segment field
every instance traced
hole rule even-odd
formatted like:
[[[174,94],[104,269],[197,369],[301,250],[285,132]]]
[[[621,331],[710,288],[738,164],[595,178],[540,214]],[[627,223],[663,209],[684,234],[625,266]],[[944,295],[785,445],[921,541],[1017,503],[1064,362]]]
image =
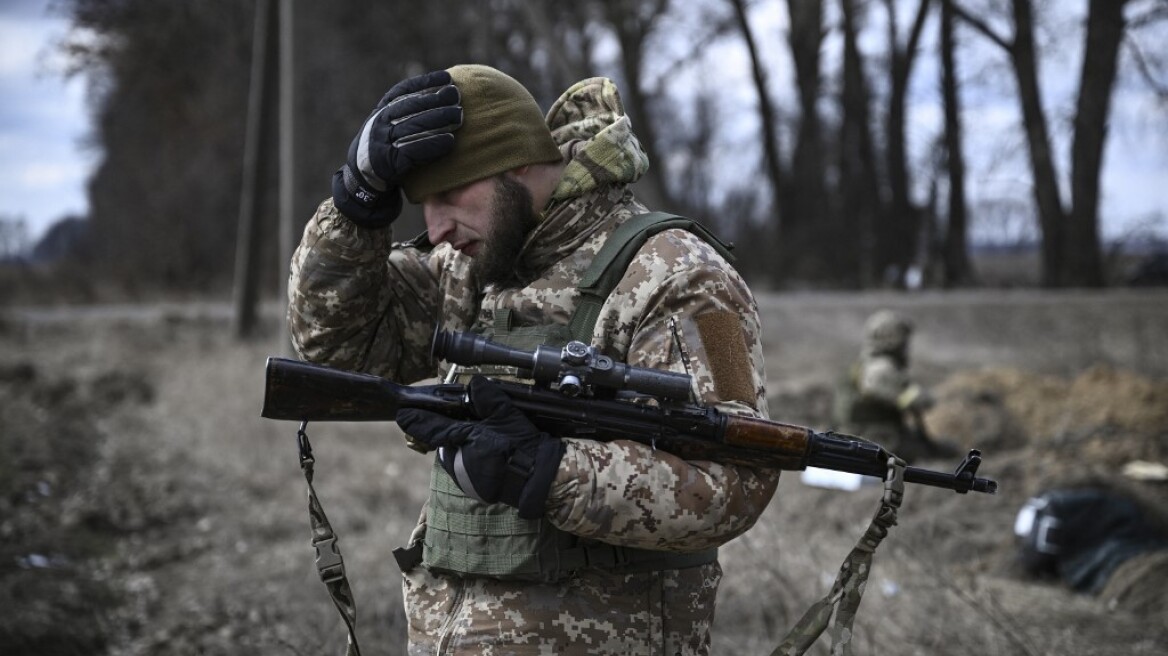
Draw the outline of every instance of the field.
[[[233,340],[225,303],[176,303],[159,305],[8,309],[0,318],[0,602],[0,643],[5,654],[341,654],[345,631],[313,567],[304,478],[298,466],[294,424],[260,419],[264,358],[286,354],[276,305],[267,306],[261,338]],[[881,547],[856,623],[855,654],[1168,654],[1168,580],[1163,567],[1150,570],[1124,590],[1093,596],[1074,593],[1057,582],[1028,580],[1014,564],[1013,516],[1029,495],[1054,482],[1103,477],[1145,499],[1151,521],[1168,523],[1166,484],[1122,481],[1118,469],[1129,460],[1168,461],[1168,291],[1130,292],[964,292],[949,294],[801,294],[760,296],[766,339],[771,414],[775,419],[827,429],[833,380],[856,353],[863,319],[878,306],[900,309],[917,323],[912,369],[940,400],[925,419],[934,432],[959,445],[984,449],[982,474],[1000,481],[996,497],[917,488],[908,489],[898,524]],[[848,492],[809,487],[790,471],[759,525],[721,551],[725,576],[719,596],[713,651],[719,654],[767,654],[804,610],[827,591],[836,571],[878,505],[878,486]],[[339,537],[356,598],[364,654],[404,654],[405,631],[396,566],[389,551],[404,542],[425,496],[428,460],[404,447],[394,424],[314,424],[308,428],[316,454],[316,489]],[[927,462],[947,470],[957,463]]]

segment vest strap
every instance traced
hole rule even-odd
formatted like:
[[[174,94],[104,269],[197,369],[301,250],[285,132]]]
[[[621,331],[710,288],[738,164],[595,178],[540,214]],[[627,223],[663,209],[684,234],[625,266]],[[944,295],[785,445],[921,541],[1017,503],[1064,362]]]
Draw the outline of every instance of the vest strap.
[[[577,287],[581,294],[578,305],[569,325],[573,339],[589,344],[603,305],[612,291],[624,276],[629,265],[646,241],[657,233],[670,229],[679,228],[692,232],[707,242],[729,263],[733,263],[732,246],[724,244],[704,226],[694,220],[663,212],[650,212],[634,216],[619,226],[607,240],[586,271]]]

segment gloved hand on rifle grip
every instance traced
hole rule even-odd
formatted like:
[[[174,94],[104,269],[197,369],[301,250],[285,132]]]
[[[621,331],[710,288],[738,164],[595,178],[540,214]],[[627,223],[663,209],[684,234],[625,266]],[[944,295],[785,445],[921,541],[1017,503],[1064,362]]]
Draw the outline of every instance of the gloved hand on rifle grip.
[[[453,132],[462,124],[460,96],[447,71],[435,71],[398,82],[384,95],[350,144],[346,163],[334,174],[332,188],[334,203],[338,210],[353,222],[364,227],[377,228],[388,226],[400,213],[403,201],[399,185],[402,176],[418,165],[438,158],[450,152],[454,146]]]
[[[439,461],[466,495],[488,503],[502,502],[518,508],[520,517],[531,519],[542,517],[550,489],[565,449],[562,441],[539,431],[522,412],[514,407],[505,392],[487,378],[475,376],[468,387],[473,408],[480,420],[458,420],[428,411],[410,408],[399,410],[396,416],[397,424],[414,439],[439,450]]]

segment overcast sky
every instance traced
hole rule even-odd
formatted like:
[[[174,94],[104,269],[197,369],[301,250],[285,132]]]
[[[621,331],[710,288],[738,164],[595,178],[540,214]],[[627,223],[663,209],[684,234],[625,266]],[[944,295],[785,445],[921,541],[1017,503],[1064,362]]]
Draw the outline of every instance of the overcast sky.
[[[85,80],[62,77],[63,61],[52,46],[68,33],[67,21],[48,13],[49,0],[0,0],[0,217],[25,219],[32,240],[39,238],[50,224],[67,215],[84,215],[87,210],[85,187],[99,154],[85,145],[90,128],[85,102]],[[1161,233],[1168,231],[1168,114],[1141,85],[1128,81],[1121,85],[1115,99],[1104,170],[1102,212],[1104,238],[1119,236],[1157,216]],[[993,59],[1001,56],[987,48],[984,63],[961,62],[964,74],[973,77],[963,90],[972,196],[1008,196],[1029,201],[1028,180],[1011,80],[1006,67],[994,72]],[[1054,42],[1050,49],[1057,54],[1043,62],[1043,80],[1059,150],[1065,153],[1080,58],[1079,29],[1066,29],[1066,43]],[[703,79],[717,79],[727,94],[739,94],[742,108],[755,103],[743,47],[736,39],[711,45],[703,62],[692,65]],[[913,112],[909,136],[914,151],[924,158],[930,137],[939,129],[941,117],[933,57],[922,56],[914,75],[914,98],[920,100]],[[780,35],[785,28],[785,10],[780,2],[757,3],[753,28],[771,68],[772,89],[791,90],[789,58]],[[756,151],[757,129],[752,113],[723,125],[738,125],[737,133],[728,129],[719,136],[729,165],[716,167],[734,181],[758,170],[739,153]],[[1065,0],[1067,27],[1074,27],[1085,3],[1081,0]],[[684,16],[667,28],[673,33],[689,32]],[[828,66],[838,47],[829,42],[824,48]],[[666,51],[654,61],[665,67],[671,62]],[[1163,48],[1164,39],[1144,45]],[[1060,172],[1065,179],[1070,173],[1064,162]],[[879,29],[866,32],[878,39]],[[747,168],[735,171],[734,161]],[[648,71],[650,79],[663,72]]]
[[[96,159],[95,154],[83,145],[89,131],[89,119],[84,105],[85,85],[81,78],[63,79],[61,58],[54,55],[50,44],[67,34],[67,21],[47,15],[48,0],[0,0],[0,217],[25,219],[31,239],[37,239],[49,225],[67,215],[84,215],[87,210],[85,186]]]

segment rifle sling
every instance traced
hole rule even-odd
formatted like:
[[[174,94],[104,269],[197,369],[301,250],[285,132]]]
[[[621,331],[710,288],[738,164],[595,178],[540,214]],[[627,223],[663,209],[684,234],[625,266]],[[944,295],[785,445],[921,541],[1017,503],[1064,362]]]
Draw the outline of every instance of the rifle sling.
[[[799,656],[805,653],[826,629],[832,637],[830,654],[844,656],[851,655],[852,627],[871,568],[874,552],[897,520],[897,513],[903,499],[905,462],[893,455],[888,462],[888,474],[879,508],[862,537],[843,562],[833,586],[827,595],[810,607],[770,656]]]
[[[313,487],[314,459],[306,431],[307,421],[303,421],[297,434],[301,467],[307,482],[310,521],[313,535],[311,543],[316,551],[316,562],[318,573],[347,629],[347,646],[345,656],[360,656],[356,635],[356,616],[355,599],[348,580],[336,536]]]

